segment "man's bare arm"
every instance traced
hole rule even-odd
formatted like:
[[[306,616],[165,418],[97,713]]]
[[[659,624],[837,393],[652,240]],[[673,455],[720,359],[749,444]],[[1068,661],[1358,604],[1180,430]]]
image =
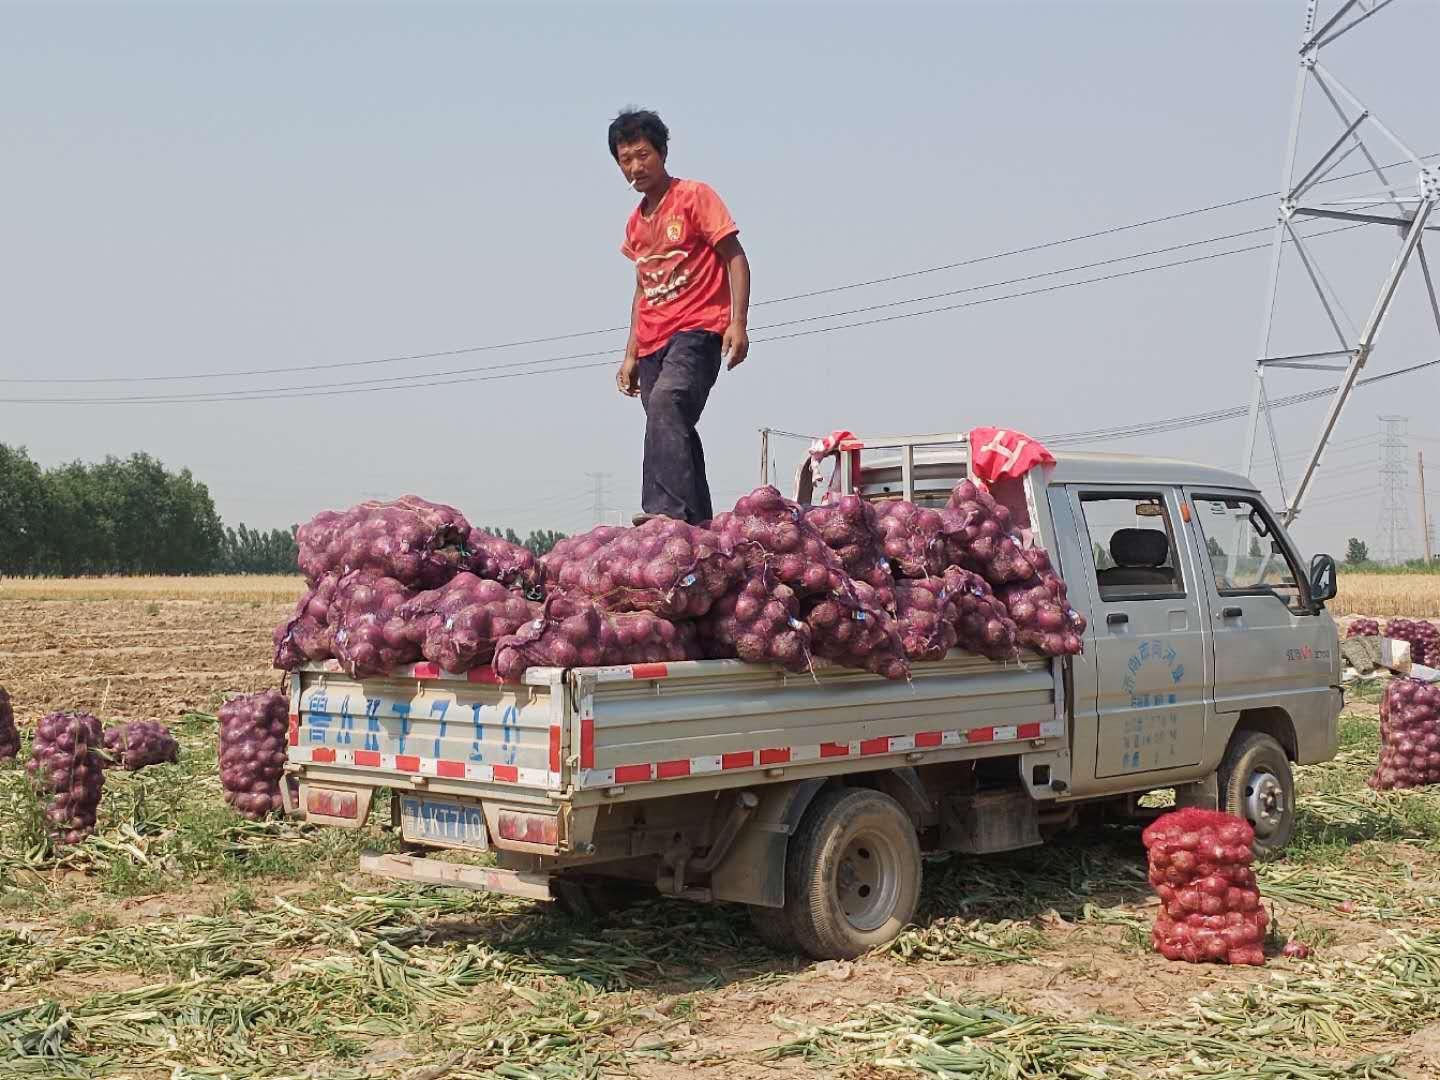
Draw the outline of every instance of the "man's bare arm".
[[[727,367],[733,369],[745,360],[749,350],[748,329],[748,310],[750,298],[750,271],[748,259],[737,235],[731,234],[720,241],[716,246],[717,253],[726,266],[731,296],[731,321],[723,336],[722,351],[729,356]]]
[[[638,347],[637,343],[639,310],[643,297],[643,289],[637,278],[635,293],[632,302],[629,337],[622,363],[616,375],[617,386],[622,394],[633,397],[639,395],[638,370]]]

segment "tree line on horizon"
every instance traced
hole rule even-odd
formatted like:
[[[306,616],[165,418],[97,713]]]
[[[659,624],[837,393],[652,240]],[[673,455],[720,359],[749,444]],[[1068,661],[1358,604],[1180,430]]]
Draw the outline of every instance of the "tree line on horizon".
[[[297,559],[296,526],[264,530],[223,524],[206,485],[184,468],[174,472],[148,454],[137,453],[125,458],[110,456],[97,463],[73,462],[44,469],[23,449],[0,444],[0,576],[89,576],[93,575],[294,573]],[[522,540],[511,528],[486,530],[543,555],[564,535],[550,530],[535,530]]]

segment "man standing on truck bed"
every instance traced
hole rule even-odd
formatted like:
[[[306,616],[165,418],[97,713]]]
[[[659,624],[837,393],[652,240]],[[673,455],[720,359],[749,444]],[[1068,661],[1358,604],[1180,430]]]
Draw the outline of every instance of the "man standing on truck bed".
[[[719,196],[705,183],[672,177],[667,173],[668,129],[654,111],[626,109],[611,122],[608,133],[609,148],[627,181],[644,199],[629,217],[621,251],[636,264],[636,286],[632,306],[630,336],[616,382],[622,394],[640,397],[646,414],[640,523],[658,515],[696,524],[714,517],[702,446],[696,426],[724,359],[733,370],[748,354],[749,265],[734,222]]]

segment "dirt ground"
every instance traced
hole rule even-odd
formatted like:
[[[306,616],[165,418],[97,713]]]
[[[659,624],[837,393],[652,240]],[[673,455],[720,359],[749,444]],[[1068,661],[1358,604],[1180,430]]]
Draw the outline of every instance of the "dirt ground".
[[[919,921],[894,947],[849,963],[814,963],[771,953],[753,936],[744,911],[657,901],[587,925],[536,905],[466,893],[398,887],[355,873],[357,850],[387,837],[238,820],[224,805],[215,775],[213,713],[226,694],[279,684],[269,665],[271,632],[290,604],[196,599],[0,599],[0,683],[10,689],[22,734],[50,709],[87,709],[109,722],[147,718],[171,723],[182,741],[182,763],[133,774],[109,772],[98,834],[76,850],[50,850],[29,826],[20,768],[0,768],[0,1075],[176,1077],[655,1077],[887,1076],[925,1068],[939,1076],[1423,1077],[1440,1074],[1440,795],[1373,793],[1362,782],[1375,761],[1376,687],[1363,688],[1348,705],[1339,760],[1300,771],[1301,830],[1291,856],[1261,873],[1279,931],[1265,969],[1170,964],[1147,947],[1154,906],[1135,829],[1065,837],[1052,847],[981,859],[948,858],[930,863]],[[956,1011],[994,1009],[1026,1019],[957,1042]],[[1311,960],[1284,959],[1277,947],[1292,936],[1315,947]],[[1181,1028],[1194,1048],[1171,1046]]]

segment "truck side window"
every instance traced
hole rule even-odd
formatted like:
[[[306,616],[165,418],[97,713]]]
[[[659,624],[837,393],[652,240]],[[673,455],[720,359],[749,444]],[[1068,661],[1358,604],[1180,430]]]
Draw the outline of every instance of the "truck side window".
[[[1196,495],[1193,499],[1213,570],[1218,592],[1222,596],[1274,594],[1293,610],[1305,610],[1296,570],[1269,514],[1258,502],[1250,498]]]
[[[1176,562],[1174,537],[1163,495],[1158,492],[1119,494],[1081,494],[1081,502],[1094,556],[1100,599],[1107,601],[1173,598],[1184,595],[1184,588]]]

